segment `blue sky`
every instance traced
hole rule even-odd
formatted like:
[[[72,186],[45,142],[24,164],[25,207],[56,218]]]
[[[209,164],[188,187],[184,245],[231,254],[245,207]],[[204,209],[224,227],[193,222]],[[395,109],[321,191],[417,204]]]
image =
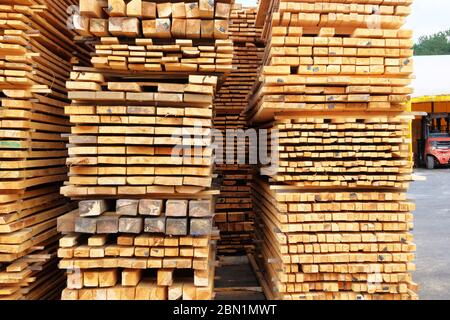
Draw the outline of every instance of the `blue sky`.
[[[415,0],[412,9],[412,14],[409,18],[405,27],[414,30],[415,32],[414,38],[417,40],[421,35],[428,35],[443,30],[450,29],[450,0]],[[257,0],[236,0],[246,6],[256,6]]]

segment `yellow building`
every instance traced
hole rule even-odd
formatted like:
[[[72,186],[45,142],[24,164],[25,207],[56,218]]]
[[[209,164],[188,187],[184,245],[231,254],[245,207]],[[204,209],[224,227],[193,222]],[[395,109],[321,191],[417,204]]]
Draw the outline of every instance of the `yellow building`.
[[[420,112],[429,114],[434,113],[450,113],[450,80],[447,78],[450,73],[450,56],[421,56],[414,58],[415,68],[415,78],[412,85],[414,90],[411,107],[412,111],[418,113]],[[413,151],[416,157],[418,153],[418,139],[420,139],[422,134],[422,115],[417,115],[412,125]]]

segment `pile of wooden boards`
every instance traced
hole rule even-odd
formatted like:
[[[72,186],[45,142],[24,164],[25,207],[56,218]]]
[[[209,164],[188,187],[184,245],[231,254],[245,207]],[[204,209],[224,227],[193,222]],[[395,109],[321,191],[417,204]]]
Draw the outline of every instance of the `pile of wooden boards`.
[[[110,68],[120,70],[147,71],[176,71],[194,72],[198,71],[203,72],[226,72],[230,71],[231,67],[230,61],[234,55],[227,40],[217,40],[209,45],[205,45],[191,39],[179,39],[173,44],[166,44],[162,41],[153,41],[152,39],[144,38],[136,39],[129,44],[120,44],[116,38],[112,37],[108,37],[103,39],[101,44],[96,46],[95,57],[91,58],[93,66],[100,69],[105,68]]]
[[[262,28],[255,27],[256,13],[256,8],[244,8],[239,4],[234,4],[231,11],[231,15],[229,32],[234,45],[233,69],[218,92],[215,99],[215,108],[214,127],[222,133],[222,137],[216,137],[215,142],[220,146],[218,151],[222,150],[223,164],[216,163],[216,173],[218,173],[221,193],[216,204],[216,224],[221,232],[221,239],[218,244],[218,252],[222,254],[232,254],[249,252],[253,250],[253,240],[254,236],[253,215],[250,192],[250,181],[252,177],[252,167],[248,162],[248,141],[241,137],[232,143],[226,144],[226,130],[237,130],[241,132],[247,129],[246,119],[243,113],[248,104],[251,90],[256,80],[258,68],[260,67],[264,50],[261,38]],[[244,163],[238,163],[238,157],[246,159]],[[232,161],[227,160],[227,155],[233,155]]]
[[[231,6],[230,0],[221,0],[217,1],[203,0],[180,2],[161,1],[153,2],[138,0],[127,1],[123,0],[93,1],[80,1],[79,12],[73,15],[74,29],[82,36],[102,37],[102,42],[96,45],[95,55],[92,59],[93,66],[100,69],[130,70],[141,71],[159,71],[220,73],[231,71],[232,50],[229,45],[228,36],[228,24]],[[119,42],[118,37],[126,37],[127,41]]]
[[[270,39],[266,49],[266,65],[262,74],[264,86],[260,88],[255,97],[257,101],[252,108],[252,117],[262,120],[271,120],[273,113],[303,110],[322,111],[402,111],[411,89],[407,87],[410,81],[409,76],[412,72],[412,31],[399,29],[407,13],[408,5],[412,1],[399,1],[388,5],[352,4],[336,1],[335,6],[315,7],[313,3],[305,2],[283,2],[279,4],[279,11],[273,13],[272,27],[270,31]],[[379,20],[379,29],[366,28]],[[366,23],[366,27],[361,27],[360,19]],[[390,25],[382,22],[386,20],[393,21]]]
[[[80,11],[75,20],[75,28],[80,35],[94,35],[100,37],[116,36],[121,37],[137,37],[142,34],[147,38],[170,39],[227,39],[230,10],[230,1],[193,0],[181,1],[168,1],[118,0],[80,1]]]
[[[58,219],[58,230],[66,234],[60,241],[59,257],[62,258],[60,268],[68,270],[67,288],[63,293],[62,299],[87,300],[91,299],[108,300],[163,300],[168,299],[175,300],[212,299],[215,257],[214,248],[211,244],[212,224],[212,200],[189,200],[120,199],[116,200],[85,200],[79,202],[79,209]]]
[[[75,34],[65,28],[68,17],[67,8],[76,2],[69,0],[48,1],[44,0],[2,0],[0,4],[0,299],[50,299],[59,297],[64,283],[64,274],[57,267],[56,251],[59,237],[56,230],[56,218],[74,208],[73,204],[59,194],[59,186],[67,178],[65,162],[67,151],[64,138],[60,134],[69,132],[69,120],[64,114],[64,108],[68,103],[65,82],[69,76],[72,59],[83,60],[85,50],[75,45],[72,39]]]
[[[346,187],[350,188],[379,187],[406,189],[411,178],[412,168],[409,145],[407,138],[410,131],[408,119],[400,116],[381,116],[371,117],[343,115],[339,116],[328,114],[327,116],[305,117],[297,117],[293,119],[281,119],[275,123],[271,130],[278,130],[279,152],[280,159],[277,173],[273,181],[288,183],[292,185],[304,187]]]
[[[233,43],[224,34],[210,33],[208,27],[229,23],[230,1],[149,2],[145,1],[104,1],[80,0],[80,14],[74,20],[89,28],[82,30],[74,23],[80,39],[95,45],[91,61],[92,67],[74,67],[66,84],[72,104],[65,109],[73,126],[69,138],[68,151],[69,179],[61,190],[64,195],[80,201],[77,209],[58,219],[58,230],[65,235],[60,244],[59,257],[63,259],[59,266],[68,273],[67,287],[63,292],[62,299],[122,299],[126,300],[169,299],[212,299],[217,234],[213,227],[214,197],[219,191],[212,190],[213,166],[213,150],[211,133],[216,89],[223,81],[224,74],[232,68]],[[173,27],[199,21],[202,37],[189,34],[179,35]],[[104,24],[108,28],[98,33],[91,28]],[[169,33],[165,33],[159,28],[168,26]],[[156,19],[149,9],[156,8]],[[156,31],[149,30],[156,20]]]
[[[411,233],[414,205],[405,199],[412,172],[410,123],[412,118],[408,111],[412,65],[412,32],[400,29],[410,11],[411,0],[375,1],[311,1],[267,0],[260,2],[257,23],[264,24],[263,34],[267,43],[263,68],[249,107],[250,120],[255,127],[263,124],[271,130],[271,138],[278,141],[279,158],[277,168],[271,177],[256,176],[251,186],[257,220],[258,257],[268,284],[268,297],[278,299],[415,299],[417,289],[411,278],[415,249]]]
[[[75,68],[67,85],[73,104],[65,109],[74,125],[69,142],[69,157],[67,162],[70,167],[70,175],[69,184],[62,189],[64,195],[72,197],[96,195],[108,196],[123,195],[141,195],[159,193],[193,193],[201,191],[211,186],[212,159],[209,134],[212,126],[212,104],[217,77],[191,75],[167,76],[136,73],[131,81],[127,79],[126,73],[108,73],[91,68]]]

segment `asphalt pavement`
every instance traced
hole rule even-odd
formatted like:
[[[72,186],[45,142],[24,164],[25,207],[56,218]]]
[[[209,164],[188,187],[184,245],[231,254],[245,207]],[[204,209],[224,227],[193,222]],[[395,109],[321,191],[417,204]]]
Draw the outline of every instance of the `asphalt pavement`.
[[[416,265],[417,269],[413,276],[413,280],[420,286],[419,298],[425,300],[450,300],[450,169],[441,169],[433,170],[417,169],[416,174],[427,177],[427,181],[417,181],[412,184],[408,194],[410,199],[415,200],[417,208],[415,212],[415,227],[413,231],[417,247],[416,258]]]

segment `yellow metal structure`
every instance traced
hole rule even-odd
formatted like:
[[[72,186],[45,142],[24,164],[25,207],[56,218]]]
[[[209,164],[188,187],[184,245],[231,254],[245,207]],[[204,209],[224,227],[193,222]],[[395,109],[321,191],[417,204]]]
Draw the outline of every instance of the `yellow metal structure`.
[[[413,98],[411,102],[412,104],[419,103],[441,102],[450,102],[450,95],[440,95],[438,96],[425,96]]]

